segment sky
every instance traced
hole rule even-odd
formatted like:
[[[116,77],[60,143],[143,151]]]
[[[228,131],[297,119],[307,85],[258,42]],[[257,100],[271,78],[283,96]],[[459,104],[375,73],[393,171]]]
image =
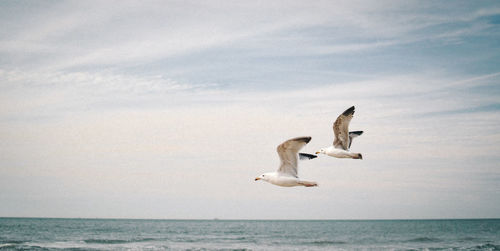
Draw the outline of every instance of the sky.
[[[58,217],[188,219],[399,219],[459,218],[500,218],[500,1],[125,1],[0,1],[0,166],[0,217]],[[332,125],[337,116],[352,105],[357,108],[349,128],[365,132],[352,143],[351,151],[363,153],[364,160],[340,159],[323,156],[299,163],[299,178],[318,182],[319,187],[279,187],[253,179],[261,174],[277,170],[280,162],[275,148],[285,140],[299,136],[312,136],[312,140],[302,151],[312,153],[333,143]]]

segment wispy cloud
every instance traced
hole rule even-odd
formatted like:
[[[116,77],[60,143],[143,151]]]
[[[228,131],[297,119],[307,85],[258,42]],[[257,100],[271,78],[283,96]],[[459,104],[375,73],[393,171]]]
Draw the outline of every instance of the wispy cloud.
[[[384,7],[371,3],[360,4],[341,2],[321,2],[305,5],[299,1],[285,4],[238,3],[224,4],[213,2],[200,4],[172,2],[138,5],[131,2],[120,2],[119,7],[113,2],[102,4],[69,2],[56,4],[50,9],[39,9],[36,18],[21,22],[22,28],[15,25],[5,25],[11,33],[1,38],[0,49],[6,53],[17,63],[16,68],[23,65],[45,69],[59,70],[68,68],[95,65],[114,67],[118,64],[138,65],[148,63],[181,54],[185,54],[223,46],[255,46],[245,43],[246,40],[259,42],[266,37],[277,39],[287,31],[300,30],[313,30],[317,27],[325,27],[317,31],[326,33],[306,38],[299,33],[304,42],[312,46],[312,51],[322,51],[326,53],[350,52],[432,38],[456,38],[465,34],[472,34],[485,28],[481,25],[451,27],[452,31],[440,32],[434,35],[420,32],[430,27],[452,23],[473,21],[481,17],[496,14],[494,10],[478,9],[470,15],[468,10],[443,16],[441,11],[432,15],[414,13],[434,6],[421,7],[419,3],[395,3]],[[292,46],[287,50],[293,50],[296,44],[287,42],[281,45]],[[385,8],[391,15],[380,11]],[[356,42],[360,40],[370,40],[370,42]],[[280,45],[270,45],[279,49]],[[324,44],[325,40],[334,43]],[[434,7],[446,9],[439,5]],[[308,51],[307,47],[300,50]]]

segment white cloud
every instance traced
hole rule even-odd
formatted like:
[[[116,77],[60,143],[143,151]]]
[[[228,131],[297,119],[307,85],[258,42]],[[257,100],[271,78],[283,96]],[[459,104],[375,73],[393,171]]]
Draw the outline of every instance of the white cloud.
[[[347,52],[388,46],[400,43],[408,43],[408,35],[411,42],[429,38],[429,34],[411,35],[422,29],[459,20],[463,15],[419,14],[426,7],[419,7],[420,2],[410,3],[393,2],[388,6],[376,3],[326,2],[307,3],[299,1],[294,2],[252,3],[221,2],[195,3],[169,1],[138,5],[132,2],[83,3],[69,2],[58,4],[50,9],[45,9],[36,15],[36,20],[22,22],[22,29],[13,29],[9,37],[3,37],[0,42],[0,51],[7,52],[18,63],[17,67],[28,66],[46,70],[58,70],[84,66],[102,66],[113,67],[119,64],[133,66],[216,47],[239,45],[243,47],[256,46],[246,41],[258,42],[267,37],[279,42],[280,35],[291,30],[307,30],[319,27],[329,28],[328,32],[318,37],[306,38],[306,43],[313,47],[311,52],[320,51],[327,53]],[[436,36],[449,38],[481,30],[483,26],[474,26],[469,28],[455,30]],[[479,10],[468,20],[491,14]],[[325,37],[339,41],[327,45],[320,43]],[[283,45],[264,44],[278,48]],[[356,42],[368,39],[375,42]],[[293,49],[294,44],[284,43],[289,46]]]

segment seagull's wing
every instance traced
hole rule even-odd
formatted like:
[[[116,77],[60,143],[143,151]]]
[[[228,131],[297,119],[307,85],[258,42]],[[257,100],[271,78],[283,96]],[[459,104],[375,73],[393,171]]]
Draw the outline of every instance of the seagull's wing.
[[[277,147],[277,151],[281,161],[280,166],[278,172],[284,173],[298,178],[298,171],[297,167],[298,157],[298,151],[308,143],[311,139],[311,137],[298,137],[286,141],[281,144]]]
[[[333,147],[337,148],[345,150],[348,150],[350,145],[349,131],[348,130],[349,124],[352,118],[355,111],[355,107],[353,106],[352,106],[341,114],[336,120],[333,125],[334,137]]]
[[[354,138],[355,138],[362,135],[363,133],[363,131],[353,131],[349,132],[349,150],[350,148],[350,147]]]
[[[318,157],[317,155],[305,153],[299,153],[299,159],[302,160],[308,160],[313,159]]]

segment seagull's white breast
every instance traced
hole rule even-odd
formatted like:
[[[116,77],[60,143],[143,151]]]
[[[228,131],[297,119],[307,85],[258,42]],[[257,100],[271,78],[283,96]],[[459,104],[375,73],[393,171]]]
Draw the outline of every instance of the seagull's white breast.
[[[273,184],[276,185],[286,187],[299,186],[299,179],[295,177],[287,175],[279,174],[280,173],[275,173],[275,175],[270,176],[268,181]]]

